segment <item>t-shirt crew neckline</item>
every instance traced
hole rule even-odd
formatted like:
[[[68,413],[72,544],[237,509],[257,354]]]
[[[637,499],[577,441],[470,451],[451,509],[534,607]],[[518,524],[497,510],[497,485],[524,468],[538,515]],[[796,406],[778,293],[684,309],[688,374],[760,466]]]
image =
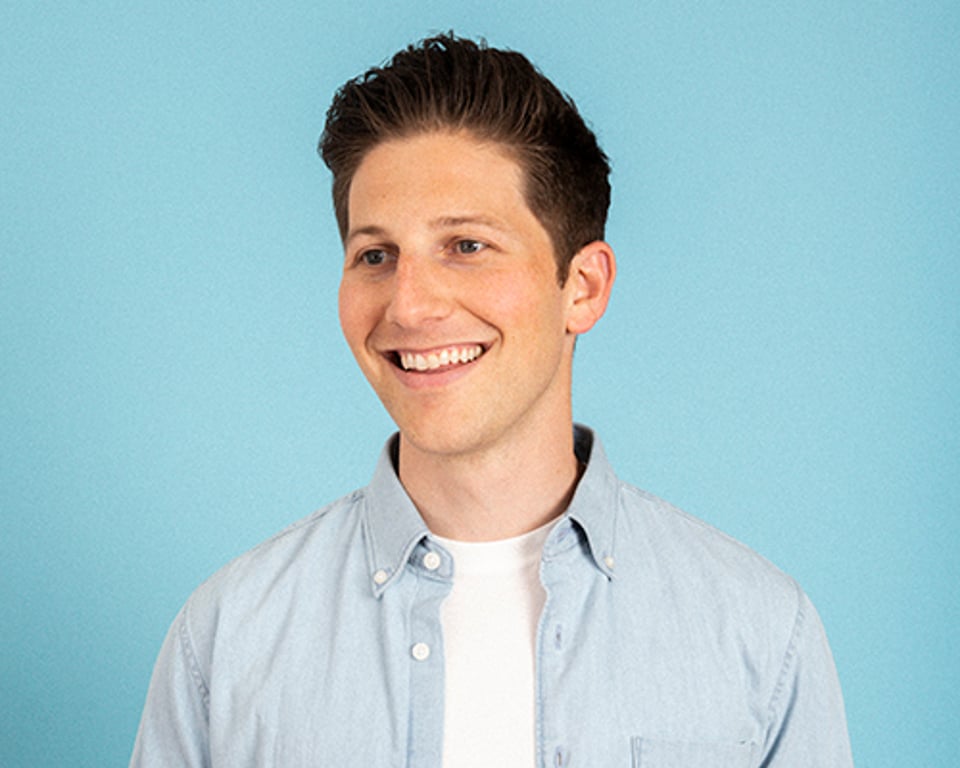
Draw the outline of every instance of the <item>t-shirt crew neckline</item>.
[[[540,559],[544,545],[552,529],[560,521],[558,517],[533,530],[517,536],[499,540],[478,542],[457,540],[431,534],[432,539],[449,551],[456,564],[457,574],[489,573],[518,571]]]

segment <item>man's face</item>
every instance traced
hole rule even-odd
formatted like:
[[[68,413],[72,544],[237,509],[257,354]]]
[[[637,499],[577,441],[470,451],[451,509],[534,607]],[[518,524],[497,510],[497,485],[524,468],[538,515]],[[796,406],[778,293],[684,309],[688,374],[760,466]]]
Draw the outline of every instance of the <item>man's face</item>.
[[[350,185],[344,271],[339,294],[340,320],[345,336],[361,368],[399,428],[404,441],[427,453],[462,454],[493,449],[524,431],[529,435],[559,419],[569,421],[570,367],[574,335],[566,331],[570,289],[558,285],[551,238],[523,200],[521,168],[499,145],[478,141],[466,133],[423,133],[378,144],[362,161]]]

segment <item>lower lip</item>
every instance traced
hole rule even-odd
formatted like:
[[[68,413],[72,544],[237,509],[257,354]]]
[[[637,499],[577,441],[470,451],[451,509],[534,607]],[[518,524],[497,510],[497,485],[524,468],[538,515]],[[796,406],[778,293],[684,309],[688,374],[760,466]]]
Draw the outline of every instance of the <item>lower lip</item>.
[[[471,372],[483,355],[467,363],[462,363],[425,371],[405,370],[395,365],[391,364],[392,369],[399,380],[406,386],[412,389],[429,389],[442,387],[454,382]]]

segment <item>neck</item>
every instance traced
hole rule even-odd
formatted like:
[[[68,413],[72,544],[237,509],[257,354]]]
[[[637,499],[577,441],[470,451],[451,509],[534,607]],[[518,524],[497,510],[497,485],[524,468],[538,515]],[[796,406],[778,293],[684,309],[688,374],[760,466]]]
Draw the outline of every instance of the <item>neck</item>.
[[[401,436],[399,459],[399,478],[432,532],[447,538],[466,541],[490,541],[517,536],[537,528],[563,513],[571,500],[579,475],[579,466],[573,450],[572,423],[562,423],[549,434],[538,433],[531,439],[516,440],[509,445],[461,455],[440,455],[422,451]]]

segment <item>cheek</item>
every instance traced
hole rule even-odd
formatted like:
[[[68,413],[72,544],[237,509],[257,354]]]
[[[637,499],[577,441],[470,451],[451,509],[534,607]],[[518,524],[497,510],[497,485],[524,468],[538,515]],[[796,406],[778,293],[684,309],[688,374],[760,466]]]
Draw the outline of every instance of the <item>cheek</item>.
[[[502,292],[497,300],[487,304],[488,313],[485,319],[497,328],[502,336],[505,351],[512,355],[519,355],[532,370],[552,370],[562,353],[565,336],[565,326],[561,303],[558,297],[520,287],[516,283]]]
[[[361,293],[345,282],[341,282],[338,294],[338,314],[342,332],[350,347],[354,349],[363,344],[363,340],[369,331],[366,327],[367,321],[368,309]]]
[[[563,325],[562,294],[555,283],[550,283],[540,272],[520,275],[514,274],[503,280],[498,290],[491,291],[488,304],[507,328],[513,328],[514,332],[536,335],[548,333],[554,328],[558,329]]]
[[[521,318],[536,314],[541,314],[554,304],[558,304],[560,295],[559,289],[555,282],[551,283],[543,271],[532,266],[527,266],[521,269],[515,268],[500,270],[494,273],[485,275],[481,282],[472,286],[469,294],[478,299],[492,311],[506,317]]]

